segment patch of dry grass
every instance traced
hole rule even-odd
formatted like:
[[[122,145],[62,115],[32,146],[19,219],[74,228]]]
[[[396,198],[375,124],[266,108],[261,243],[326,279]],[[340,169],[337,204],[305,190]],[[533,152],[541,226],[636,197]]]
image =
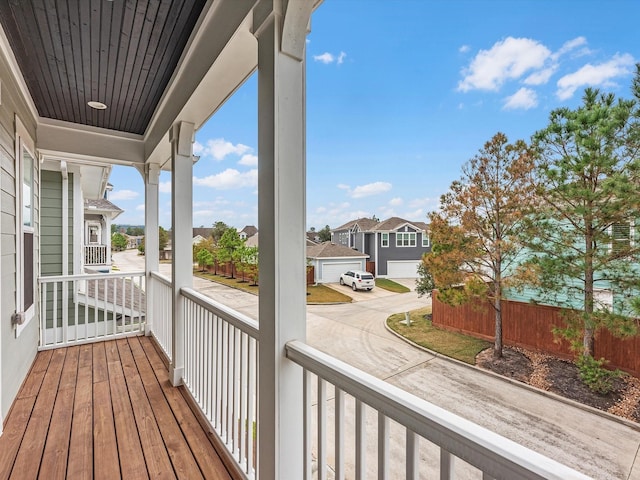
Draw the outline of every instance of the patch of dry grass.
[[[411,291],[409,288],[394,281],[389,279],[383,278],[376,278],[375,283],[377,287],[396,293],[406,293]]]
[[[410,311],[411,326],[399,322],[405,321],[405,313],[394,314],[387,319],[388,326],[397,333],[417,344],[441,354],[473,365],[477,354],[492,345],[488,342],[466,335],[441,329],[433,326],[430,319],[431,307]]]
[[[317,285],[313,286],[307,286],[307,303],[336,303],[351,302],[352,298],[329,287],[322,285]],[[259,287],[253,284],[249,281],[242,281],[242,278],[229,278],[222,275],[215,275],[211,273],[201,271],[196,269],[194,275],[208,280],[252,293],[258,295],[259,291]]]

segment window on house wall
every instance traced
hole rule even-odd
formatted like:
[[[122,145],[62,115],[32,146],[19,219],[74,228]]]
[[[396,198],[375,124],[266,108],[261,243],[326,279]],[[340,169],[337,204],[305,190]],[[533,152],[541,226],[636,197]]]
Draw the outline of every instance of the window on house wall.
[[[396,232],[396,247],[416,247],[416,232]]]
[[[423,231],[422,236],[422,247],[424,247],[425,248],[430,246],[430,239],[427,233]]]
[[[20,120],[16,117],[16,211],[18,228],[16,234],[16,312],[23,314],[23,323],[15,328],[17,337],[35,315],[35,263],[34,254],[35,216],[34,203],[35,199],[34,178],[36,170],[33,142],[29,136]]]
[[[381,246],[384,247],[388,247],[389,245],[389,234],[387,233],[382,233],[381,236]]]
[[[611,226],[611,235],[612,241],[611,248],[614,253],[618,253],[626,250],[633,245],[633,240],[632,236],[633,230],[630,222],[623,223],[616,223]]]

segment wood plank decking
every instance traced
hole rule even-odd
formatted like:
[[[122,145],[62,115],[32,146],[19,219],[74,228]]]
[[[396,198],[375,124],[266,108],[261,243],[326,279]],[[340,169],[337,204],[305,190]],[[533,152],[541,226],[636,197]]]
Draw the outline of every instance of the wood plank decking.
[[[136,479],[155,478],[203,479],[232,479],[202,426],[179,389],[170,386],[167,369],[152,340],[147,337],[132,337],[124,339],[39,352],[32,368],[5,422],[4,432],[0,438],[0,479]]]

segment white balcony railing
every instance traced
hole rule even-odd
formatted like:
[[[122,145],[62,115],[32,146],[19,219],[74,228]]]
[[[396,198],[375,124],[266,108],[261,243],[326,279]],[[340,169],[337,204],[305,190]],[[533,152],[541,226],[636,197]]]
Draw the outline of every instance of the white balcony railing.
[[[191,289],[181,289],[185,304],[185,361],[183,383],[242,471],[249,478],[255,478],[257,444],[258,364],[258,326],[257,322]]]
[[[146,301],[144,280],[145,276],[144,272],[56,276],[40,277],[38,281],[40,290],[40,349],[65,346],[95,341],[144,332]]]
[[[173,296],[172,291],[172,283],[170,279],[165,277],[157,272],[151,272],[150,276],[149,295],[149,310],[153,316],[150,320],[153,324],[151,330],[152,334],[170,362],[172,361],[172,341],[173,336],[172,327],[172,300]]]
[[[84,262],[85,266],[107,265],[107,245],[85,245],[84,250]]]
[[[326,480],[329,468],[333,470],[331,478],[340,479],[438,478],[445,480],[456,478],[478,478],[470,470],[481,471],[483,479],[585,479],[589,477],[387,383],[298,341],[287,343],[287,357],[303,367],[304,379],[305,443],[305,480],[312,479],[312,449],[315,445],[317,464],[317,480]],[[312,412],[312,390],[316,391],[316,416]],[[329,405],[333,405],[333,425],[328,420]],[[365,453],[375,451],[377,457],[368,462]],[[390,438],[397,439],[399,435],[404,441],[390,443]],[[355,441],[347,449],[346,437]],[[329,456],[334,466],[329,466]]]
[[[304,404],[304,419],[290,419],[303,430],[304,441],[301,450],[290,454],[304,456],[304,469],[299,478],[304,480],[388,478],[424,479],[433,478],[448,480],[455,478],[512,479],[585,479],[589,477],[389,384],[298,341],[287,343],[286,356],[301,367],[304,383],[301,399]],[[246,478],[259,478],[256,467],[258,450],[257,431],[259,326],[257,322],[191,289],[181,289],[184,305],[184,365],[183,384]],[[153,289],[165,299],[162,304],[154,295],[154,320],[151,324],[153,336],[170,346],[171,317],[170,281],[156,273],[152,273]],[[372,451],[375,458],[366,458]]]

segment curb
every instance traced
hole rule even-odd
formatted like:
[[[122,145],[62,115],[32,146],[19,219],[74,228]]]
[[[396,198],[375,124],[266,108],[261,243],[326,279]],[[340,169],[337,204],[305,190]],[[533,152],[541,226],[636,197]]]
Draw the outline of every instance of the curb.
[[[447,356],[424,347],[412,341],[401,335],[389,327],[387,323],[388,318],[383,322],[386,330],[407,343],[415,347],[436,357],[457,365],[461,366],[506,382],[523,389],[530,391],[580,409],[587,412],[598,415],[606,419],[616,422],[634,430],[640,432],[640,424],[596,408],[556,394],[498,374],[492,371],[475,366]]]

